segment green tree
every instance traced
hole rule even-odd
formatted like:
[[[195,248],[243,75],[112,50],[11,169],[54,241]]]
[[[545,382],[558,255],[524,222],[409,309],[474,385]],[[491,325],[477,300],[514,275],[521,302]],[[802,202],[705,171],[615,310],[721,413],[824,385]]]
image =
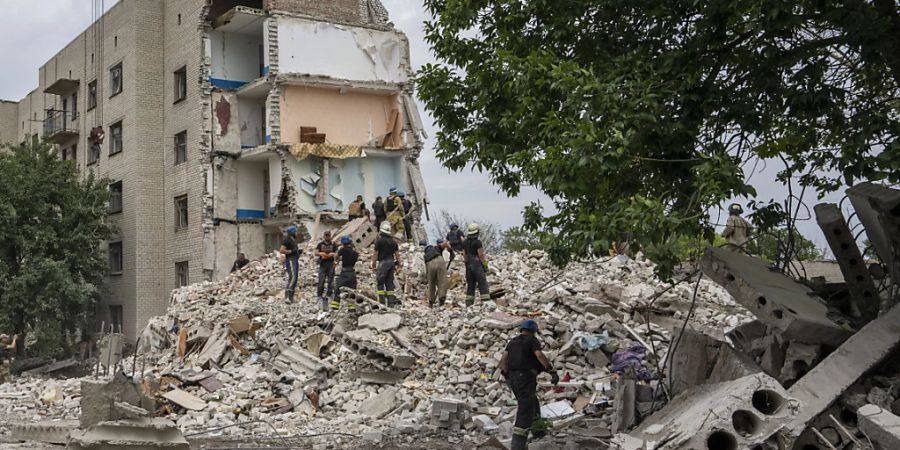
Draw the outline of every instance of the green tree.
[[[527,230],[522,227],[514,226],[502,232],[502,245],[504,250],[511,252],[516,252],[526,250],[545,250],[550,247],[553,236],[542,232],[535,232]]]
[[[778,228],[754,237],[747,247],[750,253],[772,263],[792,261],[811,261],[823,259],[824,255],[822,251],[816,247],[815,243],[806,238],[795,229],[793,229],[793,239],[790,239],[786,228]]]
[[[518,193],[522,185],[533,185],[551,198],[558,212],[548,215],[536,204],[526,209],[524,228],[557,234],[549,254],[561,265],[574,256],[599,256],[625,231],[645,245],[664,276],[678,258],[666,243],[679,236],[698,236],[711,226],[708,211],[731,197],[755,197],[756,189],[745,181],[744,170],[760,158],[782,163],[779,181],[794,179],[822,194],[863,179],[900,181],[900,122],[897,115],[900,80],[900,17],[896,0],[749,0],[726,1],[704,0],[424,0],[432,19],[426,23],[426,39],[441,63],[422,67],[417,79],[419,94],[438,124],[437,156],[447,168],[460,171],[471,166],[486,173],[510,196]],[[787,207],[776,222],[755,220],[766,228],[786,221]],[[768,215],[773,209],[755,203]]]
[[[92,322],[95,304],[99,299],[107,262],[101,243],[110,236],[111,229],[106,219],[109,195],[107,182],[90,175],[82,179],[72,161],[62,161],[48,145],[40,144],[11,147],[0,150],[0,265],[0,328],[7,333],[23,334],[33,329],[38,344],[28,352],[36,354],[52,354],[66,350],[78,338],[77,332]]]

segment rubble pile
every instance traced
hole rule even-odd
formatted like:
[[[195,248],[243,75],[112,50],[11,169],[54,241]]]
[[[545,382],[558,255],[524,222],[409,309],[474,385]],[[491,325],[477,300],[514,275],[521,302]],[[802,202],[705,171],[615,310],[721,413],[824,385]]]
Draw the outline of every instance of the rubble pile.
[[[544,349],[564,380],[552,389],[548,378],[541,378],[543,412],[556,422],[584,417],[589,409],[596,428],[608,430],[599,435],[612,435],[616,382],[612,370],[638,374],[642,388],[655,386],[670,342],[671,330],[685,318],[695,292],[692,285],[659,282],[649,261],[621,256],[555,268],[541,251],[492,256],[490,275],[493,301],[464,308],[464,285],[451,288],[446,306],[431,309],[424,300],[424,263],[419,247],[403,244],[404,267],[397,279],[405,294],[402,308],[381,308],[371,301],[373,280],[366,248],[357,267],[361,286],[357,293],[358,312],[323,313],[313,294],[317,262],[302,257],[300,301],[292,305],[284,304],[282,267],[275,256],[266,257],[219,282],[200,283],[174,291],[167,315],[152,319],[140,338],[137,355],[123,360],[120,368],[135,380],[153,380],[158,407],[155,415],[173,419],[185,433],[209,430],[225,435],[272,434],[270,424],[283,435],[341,432],[357,436],[401,435],[426,431],[448,433],[451,440],[472,439],[473,432],[509,434],[515,414],[515,400],[499,373],[499,362],[506,343],[518,333],[518,325],[528,317],[539,321]],[[710,281],[700,282],[692,324],[710,330],[748,322],[751,316],[736,304],[725,290]],[[49,417],[78,417],[77,402],[68,401],[66,408],[29,405],[29,413]],[[672,327],[662,327],[657,319],[669,319]],[[249,425],[217,429],[250,421],[261,421]],[[450,279],[461,277],[454,264]],[[651,323],[639,311],[655,315]]]

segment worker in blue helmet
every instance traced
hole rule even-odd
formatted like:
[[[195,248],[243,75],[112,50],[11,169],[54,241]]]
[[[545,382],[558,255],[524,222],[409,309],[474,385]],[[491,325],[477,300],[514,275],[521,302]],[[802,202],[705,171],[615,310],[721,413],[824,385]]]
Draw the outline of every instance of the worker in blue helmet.
[[[357,289],[357,278],[355,270],[355,266],[359,258],[359,253],[355,250],[351,236],[345,235],[340,240],[341,246],[337,252],[335,264],[341,264],[341,269],[337,277],[334,295],[331,302],[331,309],[335,311],[339,310],[341,305],[341,300],[342,288]],[[355,312],[356,306],[354,302],[348,301],[347,308],[349,312]]]
[[[285,294],[285,302],[289,304],[293,303],[299,277],[299,256],[301,252],[296,240],[298,229],[296,226],[289,226],[286,230],[286,236],[279,250],[280,254],[284,256],[284,262],[286,275]]]
[[[435,302],[442,306],[446,300],[449,283],[447,269],[447,263],[443,256],[443,251],[449,248],[449,244],[442,239],[438,239],[435,245],[427,245],[427,241],[421,241],[425,247],[424,252],[424,258],[426,266],[427,296],[429,306],[434,306]]]
[[[533,320],[524,320],[520,327],[520,334],[509,342],[502,356],[500,363],[500,369],[508,385],[515,395],[518,404],[511,445],[511,450],[524,450],[528,448],[527,442],[529,434],[535,421],[540,418],[540,408],[537,396],[537,377],[542,371],[551,374],[551,380],[554,385],[559,382],[559,377],[542,351],[541,344],[537,338],[538,324]]]

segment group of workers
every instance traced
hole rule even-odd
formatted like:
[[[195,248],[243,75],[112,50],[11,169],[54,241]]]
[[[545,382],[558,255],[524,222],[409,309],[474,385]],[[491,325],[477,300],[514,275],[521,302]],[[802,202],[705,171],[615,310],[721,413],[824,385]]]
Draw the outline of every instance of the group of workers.
[[[401,234],[408,242],[413,239],[411,218],[410,215],[413,209],[413,203],[409,200],[404,192],[400,191],[396,188],[391,188],[386,201],[379,195],[372,204],[372,211],[374,215],[375,226],[380,229],[382,223],[387,221],[391,227],[391,233],[394,235]],[[361,207],[365,211],[365,206],[363,202],[362,196],[358,196],[356,202],[351,204],[350,210]]]

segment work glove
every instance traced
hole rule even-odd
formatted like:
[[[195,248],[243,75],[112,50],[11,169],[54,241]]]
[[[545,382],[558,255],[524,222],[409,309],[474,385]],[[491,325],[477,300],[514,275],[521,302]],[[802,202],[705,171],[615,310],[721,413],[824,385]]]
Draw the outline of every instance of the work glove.
[[[551,382],[553,385],[557,385],[559,383],[560,379],[559,375],[558,375],[557,371],[551,369]]]
[[[486,261],[484,261],[483,264],[484,269],[487,270],[488,270],[489,266],[489,263]]]

